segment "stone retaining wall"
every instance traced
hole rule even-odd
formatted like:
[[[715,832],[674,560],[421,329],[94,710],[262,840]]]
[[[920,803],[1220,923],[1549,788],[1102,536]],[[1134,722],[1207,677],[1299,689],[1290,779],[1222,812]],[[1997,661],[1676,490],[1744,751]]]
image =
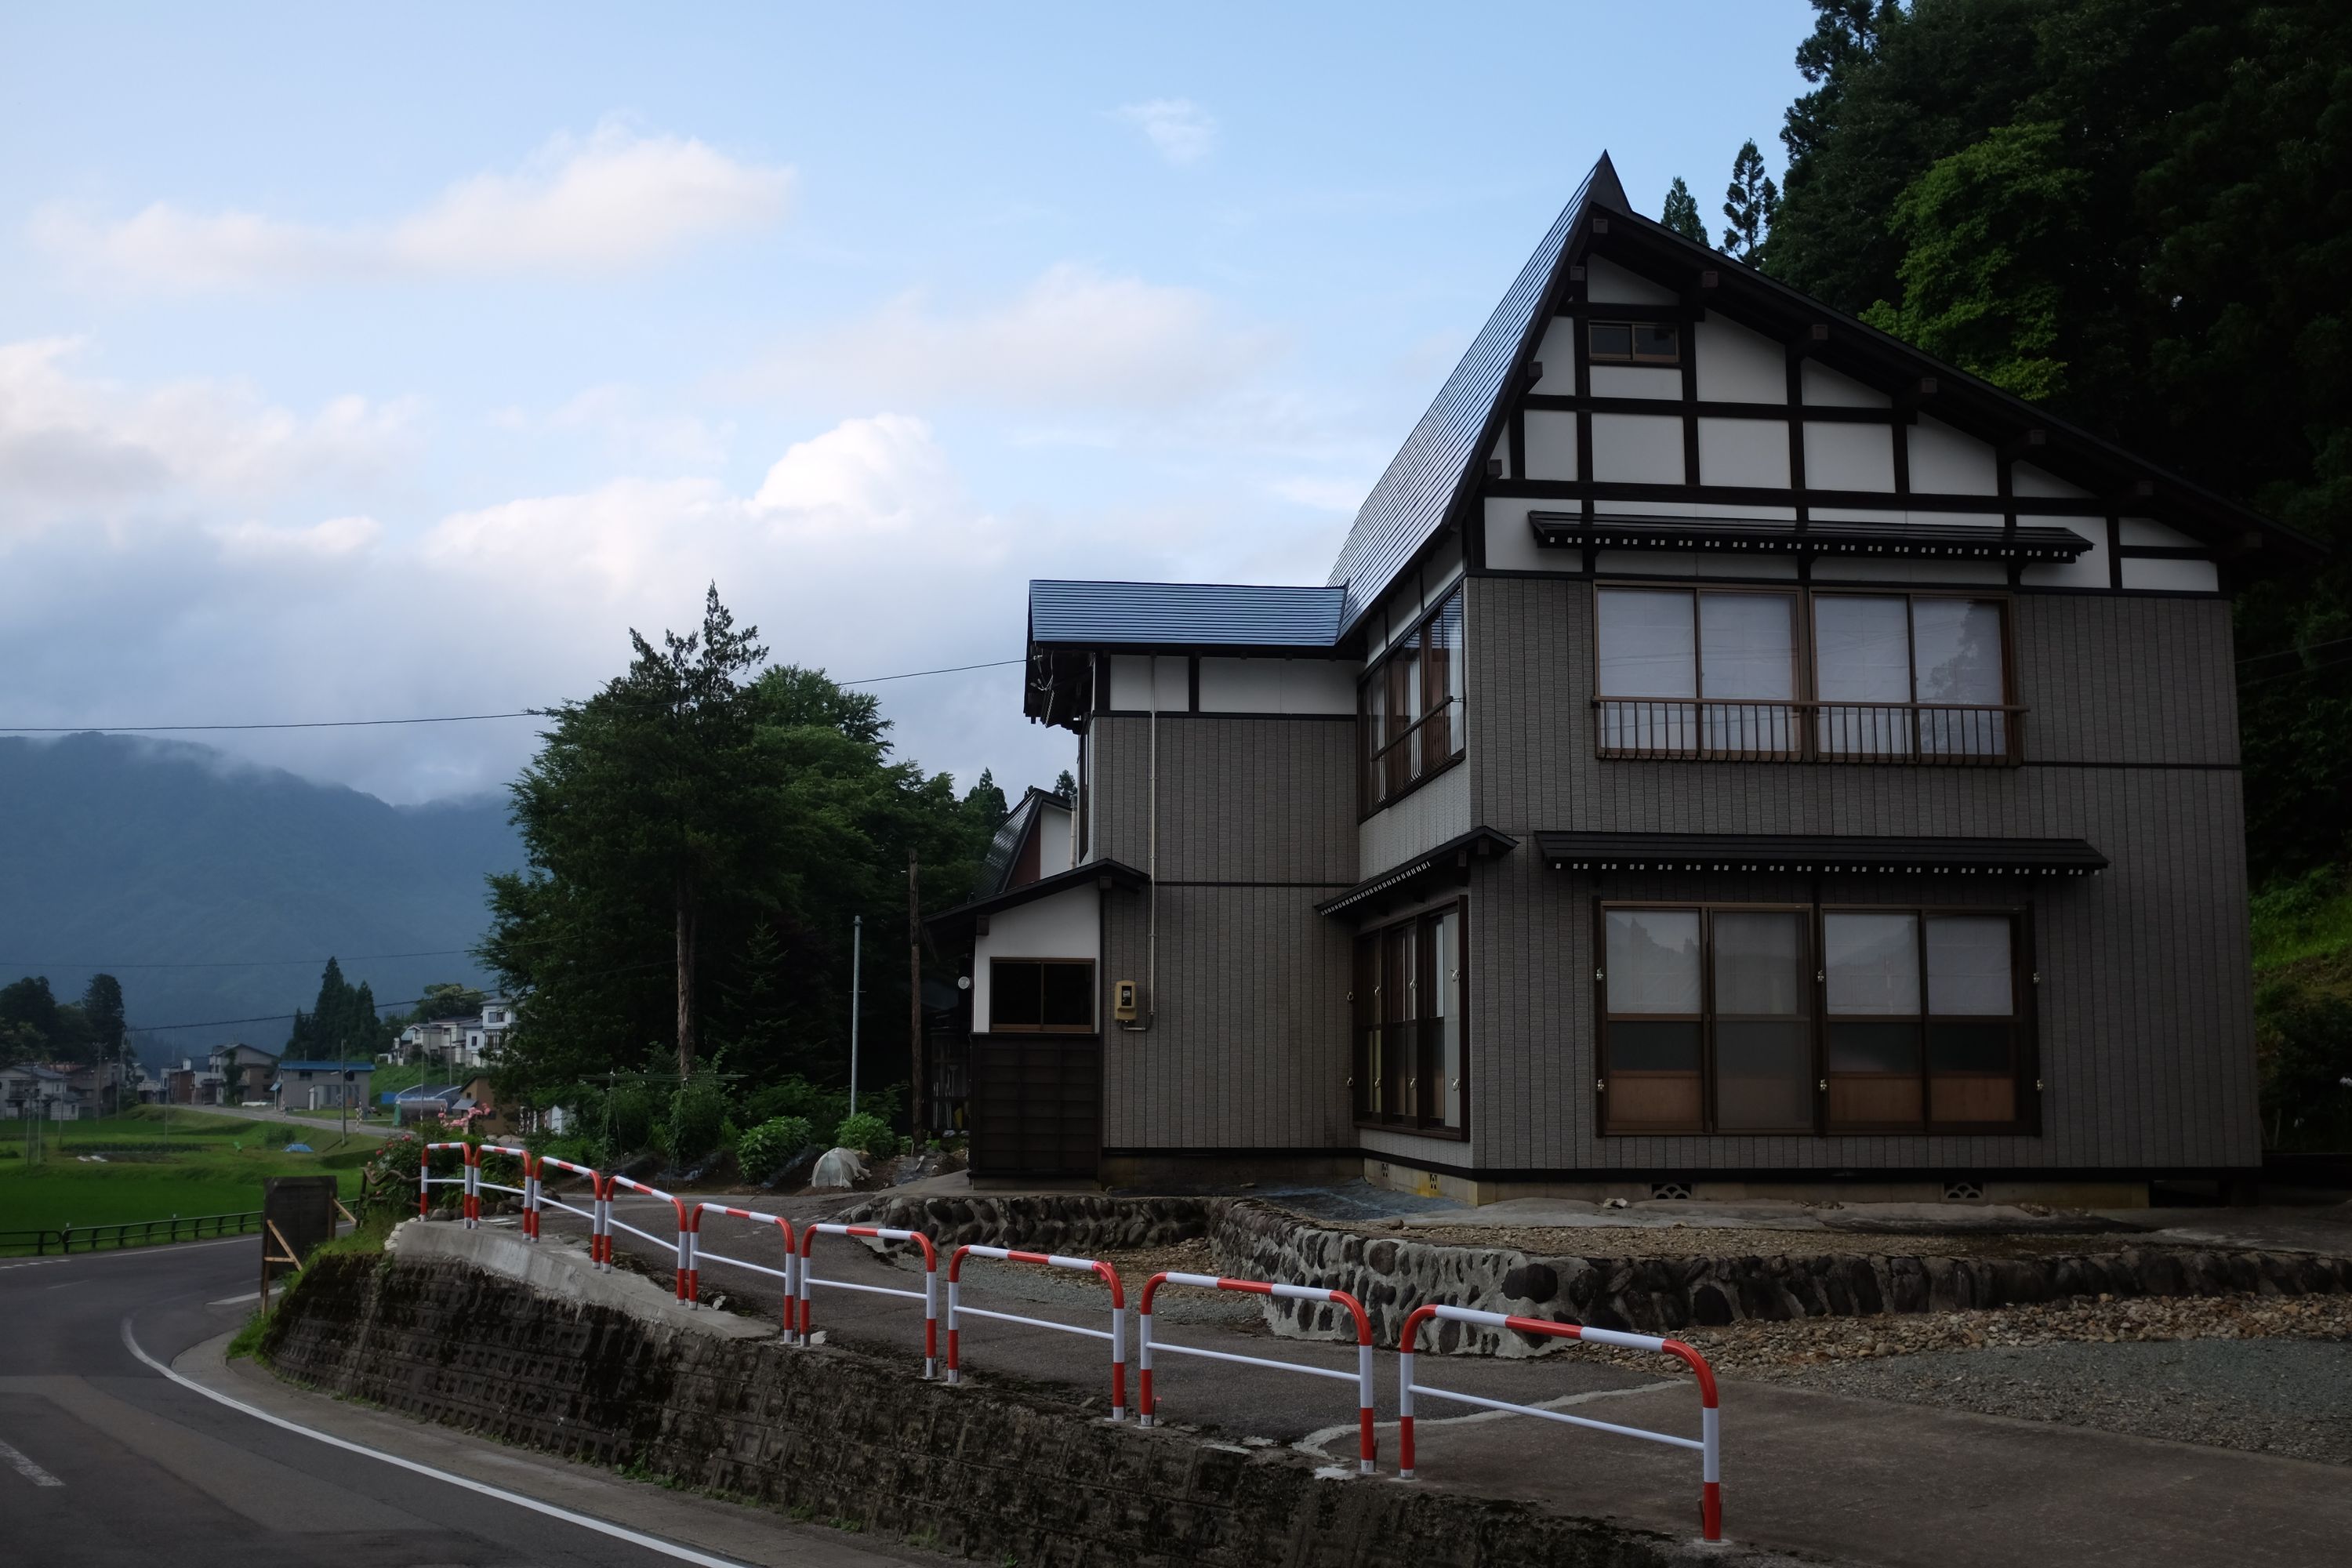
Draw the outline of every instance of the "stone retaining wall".
[[[874,1198],[844,1215],[850,1222],[927,1231],[942,1251],[971,1243],[1083,1255],[1161,1246],[1207,1236],[1219,1269],[1233,1276],[1345,1289],[1365,1304],[1381,1343],[1392,1343],[1408,1311],[1425,1301],[1651,1333],[1739,1321],[1979,1309],[2051,1301],[2075,1295],[2155,1296],[2352,1292],[2352,1260],[2305,1254],[2161,1247],[2002,1258],[1936,1256],[1927,1237],[1916,1256],[1861,1252],[1636,1258],[1578,1255],[1538,1256],[1516,1249],[1430,1245],[1402,1230],[1393,1237],[1333,1230],[1254,1199],[1120,1198],[1089,1194]],[[1441,1352],[1512,1356],[1550,1353],[1563,1342],[1448,1323],[1435,1331]],[[1262,1311],[1274,1332],[1293,1337],[1353,1338],[1352,1321],[1328,1305],[1267,1300]],[[1596,1233],[1561,1230],[1563,1243]]]
[[[1538,1563],[1588,1568],[1775,1562],[1738,1548],[1699,1548],[1660,1535],[1424,1488],[1320,1479],[1307,1459],[1284,1450],[1255,1451],[1091,1418],[1086,1406],[1003,1387],[950,1387],[919,1381],[905,1364],[835,1347],[802,1351],[641,1318],[620,1307],[557,1300],[459,1262],[339,1256],[318,1258],[271,1320],[264,1352],[281,1372],[320,1387],[485,1435],[592,1462],[619,1466],[984,1561],[1087,1568],[1278,1564],[1307,1568],[1503,1568]]]
[[[2108,1252],[1998,1258],[1843,1253],[1666,1258],[1537,1257],[1511,1249],[1441,1247],[1405,1238],[1370,1237],[1317,1227],[1266,1205],[1237,1202],[1222,1213],[1213,1237],[1220,1267],[1234,1274],[1345,1289],[1364,1302],[1381,1342],[1392,1343],[1406,1313],[1425,1300],[1652,1334],[1738,1321],[1992,1308],[2108,1293],[2120,1297],[2352,1292],[2352,1260],[2305,1254],[2150,1247]],[[1563,1342],[1449,1323],[1439,1326],[1441,1352],[1508,1356],[1549,1353]],[[1265,1319],[1275,1332],[1302,1337],[1352,1336],[1323,1306],[1268,1300]]]

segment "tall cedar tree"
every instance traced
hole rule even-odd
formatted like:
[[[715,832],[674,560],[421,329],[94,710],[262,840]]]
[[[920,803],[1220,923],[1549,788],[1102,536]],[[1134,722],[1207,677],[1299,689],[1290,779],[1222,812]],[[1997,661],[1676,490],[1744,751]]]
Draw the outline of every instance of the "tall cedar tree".
[[[666,700],[680,661],[636,638],[633,668],[593,698],[558,710],[537,759],[513,788],[514,813],[530,869],[491,879],[492,929],[480,952],[519,1003],[520,1021],[500,1071],[504,1086],[545,1100],[565,1099],[571,1085],[663,1066],[646,1042],[675,1032],[677,1016],[677,866],[690,868],[694,965],[687,973],[698,1056],[746,1090],[793,1075],[829,1084],[845,1080],[852,917],[869,924],[864,969],[867,1062],[906,1060],[904,1042],[882,1032],[908,1016],[907,948],[893,936],[905,917],[907,851],[919,856],[926,903],[940,909],[966,896],[993,825],[980,789],[960,800],[950,779],[894,760],[876,697],[844,689],[817,671],[781,666],[741,679],[752,632],[737,633],[714,595],[706,605],[706,630],[691,660],[707,658],[712,628],[739,657],[720,679],[706,679],[707,724],[674,730]],[[691,792],[681,787],[675,770],[708,742]],[[689,1067],[670,1047],[669,1067]]]
[[[1765,171],[1760,153],[1752,138],[1744,143],[1736,156],[1722,211],[1728,224],[1723,231],[1723,251],[1731,258],[1752,266],[1762,266],[1769,233],[1780,205],[1779,189]]]
[[[1693,243],[1706,245],[1707,241],[1705,226],[1695,198],[1682,176],[1675,175],[1663,204],[1661,221],[1664,226]]]

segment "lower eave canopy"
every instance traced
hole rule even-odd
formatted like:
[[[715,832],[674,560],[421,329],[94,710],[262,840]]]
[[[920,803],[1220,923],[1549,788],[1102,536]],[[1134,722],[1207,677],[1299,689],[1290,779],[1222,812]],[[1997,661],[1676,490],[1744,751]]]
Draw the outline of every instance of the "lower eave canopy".
[[[966,927],[994,912],[1048,897],[1078,887],[1091,885],[1106,891],[1115,888],[1131,889],[1146,887],[1151,882],[1148,873],[1114,859],[1104,858],[1093,860],[1001,893],[970,901],[925,919],[926,926],[942,934]]]
[[[2108,859],[2085,840],[2059,838],[1906,837],[1870,836],[1705,835],[1547,831],[1535,835],[1538,850],[1554,869],[1588,871],[1745,872],[1760,871],[1891,875],[1928,874],[2094,875],[2108,867]]]
[[[2092,548],[2092,542],[2070,529],[2054,525],[2021,525],[2015,528],[1968,524],[1814,520],[1801,528],[1793,520],[1732,518],[1685,518],[1534,511],[1528,515],[1531,529],[1539,546],[1815,556],[1874,555],[1901,558],[2011,560],[2072,563]]]
[[[1418,896],[1433,881],[1450,876],[1465,881],[1472,860],[1507,853],[1517,847],[1517,841],[1489,827],[1480,826],[1425,851],[1315,906],[1326,916],[1353,917],[1392,902]]]

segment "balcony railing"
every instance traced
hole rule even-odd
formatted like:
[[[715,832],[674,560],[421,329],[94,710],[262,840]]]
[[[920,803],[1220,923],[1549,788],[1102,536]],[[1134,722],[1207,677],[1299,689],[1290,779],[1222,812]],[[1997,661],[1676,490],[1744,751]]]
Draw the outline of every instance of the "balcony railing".
[[[2018,761],[2023,706],[2009,705],[1601,698],[1595,700],[1600,757],[1706,761],[1829,761],[1847,763],[1954,765],[2003,765]]]
[[[1415,781],[1442,766],[1461,750],[1460,703],[1450,695],[1372,752],[1367,762],[1367,805],[1377,805],[1401,794]]]

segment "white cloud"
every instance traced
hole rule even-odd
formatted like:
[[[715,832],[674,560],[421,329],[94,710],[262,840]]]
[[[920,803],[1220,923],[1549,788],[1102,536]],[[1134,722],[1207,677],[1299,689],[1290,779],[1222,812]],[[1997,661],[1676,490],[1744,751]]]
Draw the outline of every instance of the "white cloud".
[[[0,345],[0,540],[69,519],[116,518],[125,505],[176,494],[212,501],[251,502],[325,479],[345,487],[375,483],[414,447],[423,405],[411,398],[378,403],[352,395],[334,397],[309,416],[266,403],[247,387],[208,382],[186,382],[138,391],[73,374],[73,363],[86,347],[79,339],[51,338]]]
[[[1189,166],[1206,157],[1214,147],[1218,127],[1214,119],[1189,99],[1162,99],[1123,105],[1115,112],[1118,118],[1139,129],[1164,160],[1174,166]]]
[[[854,394],[893,402],[974,401],[992,406],[1075,406],[1090,410],[1162,410],[1228,391],[1244,383],[1280,351],[1276,334],[1234,321],[1213,297],[1193,289],[1107,274],[1082,264],[1054,265],[1011,300],[963,315],[935,310],[921,293],[902,294],[869,319],[787,349],[753,379],[768,387]]]
[[[543,415],[511,406],[492,412],[488,420],[497,429],[521,434],[588,432],[599,437],[602,451],[617,461],[710,468],[725,463],[736,428],[731,420],[712,421],[683,411],[648,409],[643,394],[633,386],[608,383],[587,387]]]
[[[559,133],[510,174],[484,173],[456,182],[423,208],[388,222],[331,227],[237,211],[202,213],[161,201],[123,220],[108,221],[82,207],[54,204],[37,211],[31,225],[35,239],[62,261],[129,284],[170,290],[196,290],[253,284],[532,272],[608,272],[643,266],[714,237],[772,224],[785,209],[795,174],[788,166],[743,162],[695,139],[639,133],[609,121],[584,139]]]
[[[205,531],[220,544],[224,558],[239,561],[333,561],[358,554],[377,542],[383,531],[376,521],[364,515],[330,519],[310,526],[272,526],[250,520],[232,524],[209,524]]]

